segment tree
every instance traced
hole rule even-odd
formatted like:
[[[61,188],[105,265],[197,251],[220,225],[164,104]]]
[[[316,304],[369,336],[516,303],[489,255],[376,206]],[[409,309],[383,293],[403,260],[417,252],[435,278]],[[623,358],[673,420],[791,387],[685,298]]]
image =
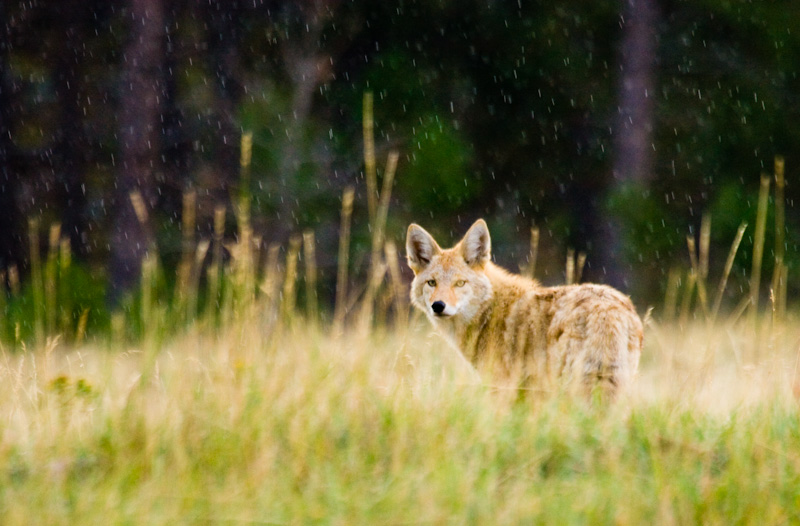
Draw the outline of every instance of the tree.
[[[162,0],[129,0],[130,33],[124,50],[118,134],[120,157],[117,167],[115,215],[111,235],[110,282],[110,302],[117,303],[121,297],[140,277],[142,260],[151,248],[153,240],[149,225],[141,210],[135,210],[131,198],[131,193],[138,192],[145,207],[152,207],[154,200],[154,174],[159,165],[160,137],[160,101],[163,96],[163,76],[162,71],[164,27],[164,8]]]
[[[214,152],[212,180],[206,181],[215,205],[226,205],[231,201],[230,189],[235,185],[239,170],[239,143],[241,132],[237,117],[237,110],[242,91],[240,80],[238,52],[239,48],[241,9],[237,0],[213,0],[206,3],[202,14],[207,23],[208,65],[214,76],[213,81],[215,98],[209,123],[213,134],[214,143],[210,149]]]
[[[635,198],[635,194],[628,191],[646,188],[654,178],[653,143],[654,112],[653,107],[656,67],[656,36],[658,12],[656,0],[624,0],[622,19],[622,37],[619,54],[620,75],[618,89],[618,111],[615,132],[612,179],[608,194],[612,197],[624,194],[628,198]],[[627,290],[631,286],[624,278],[622,243],[625,237],[624,227],[614,210],[607,210],[607,218],[601,227],[600,260],[607,276],[606,283]],[[626,203],[632,207],[636,203]]]
[[[18,182],[18,175],[12,164],[14,146],[12,140],[13,129],[12,102],[13,85],[9,65],[11,52],[10,25],[6,22],[0,26],[0,211],[0,270],[5,270],[8,266],[19,262],[20,258],[21,245],[20,241],[21,223],[16,201],[16,197]],[[7,21],[5,2],[0,2],[0,20]]]
[[[313,121],[312,111],[314,94],[318,92],[320,84],[328,78],[333,60],[321,43],[321,36],[335,9],[337,2],[329,0],[316,0],[311,2],[287,3],[283,8],[282,16],[286,29],[286,34],[291,36],[281,40],[280,49],[289,101],[284,139],[278,164],[278,177],[280,186],[292,194],[298,194],[301,187],[298,183],[301,166],[310,161],[306,135]],[[282,220],[278,222],[278,235],[281,242],[295,228],[298,211],[291,199],[282,202],[278,212]]]
[[[183,193],[189,184],[191,149],[191,141],[185,129],[186,118],[182,104],[179,77],[184,66],[182,62],[187,46],[179,30],[182,15],[186,12],[186,0],[177,0],[169,3],[169,7],[165,13],[166,44],[164,60],[164,83],[163,100],[161,105],[162,141],[161,155],[164,161],[158,183],[160,196],[158,206],[164,216],[178,217],[181,208]]]
[[[59,3],[56,9],[58,25],[58,34],[63,40],[55,60],[54,74],[59,110],[59,121],[55,136],[54,156],[57,162],[56,169],[56,192],[62,208],[62,231],[70,240],[72,252],[80,256],[85,255],[88,238],[88,226],[86,218],[86,199],[84,179],[88,149],[87,139],[84,130],[84,117],[82,111],[82,62],[80,58],[82,53],[80,43],[86,36],[90,10],[93,4],[80,0],[70,0]]]

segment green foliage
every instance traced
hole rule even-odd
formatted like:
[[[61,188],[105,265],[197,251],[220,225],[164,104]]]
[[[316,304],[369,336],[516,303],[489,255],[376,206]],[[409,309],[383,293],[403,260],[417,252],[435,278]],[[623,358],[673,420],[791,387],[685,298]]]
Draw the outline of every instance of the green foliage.
[[[77,264],[72,264],[58,275],[59,286],[54,304],[56,311],[53,317],[58,326],[50,336],[60,335],[67,340],[73,340],[82,331],[81,339],[87,333],[93,336],[107,335],[110,324],[110,316],[106,301],[106,278],[101,271]],[[34,336],[34,320],[43,313],[43,305],[37,310],[34,305],[33,282],[28,279],[18,295],[3,290],[7,297],[6,310],[0,318],[0,341],[17,346],[24,342],[32,343]]]
[[[688,229],[682,220],[669,213],[669,207],[662,198],[643,185],[629,184],[608,196],[607,214],[628,227],[620,230],[622,237],[620,245],[624,249],[623,260],[650,273],[659,273],[674,259],[687,260],[686,235]],[[657,297],[664,293],[660,287],[664,280],[657,280],[646,282],[631,282],[633,292],[640,297]]]
[[[406,155],[409,161],[403,168],[403,172],[398,182],[398,191],[417,212],[421,217],[427,210],[435,218],[450,217],[469,207],[481,193],[485,184],[482,178],[474,177],[469,174],[470,153],[457,131],[434,115],[423,120],[415,129]]]

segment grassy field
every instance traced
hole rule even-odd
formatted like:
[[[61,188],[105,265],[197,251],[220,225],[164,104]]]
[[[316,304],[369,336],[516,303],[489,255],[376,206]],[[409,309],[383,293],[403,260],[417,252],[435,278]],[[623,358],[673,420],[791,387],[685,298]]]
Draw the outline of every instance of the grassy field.
[[[599,408],[557,397],[515,404],[513,396],[483,384],[458,356],[419,319],[402,331],[345,331],[341,338],[301,321],[267,330],[258,315],[231,322],[220,332],[195,331],[137,348],[116,342],[62,346],[57,340],[36,349],[0,354],[0,524],[19,524],[677,524],[777,524],[800,523],[800,418],[795,396],[797,349],[796,320],[775,327],[765,320],[756,331],[751,321],[648,326],[640,378],[629,396],[610,408]]]
[[[369,206],[373,249],[359,279],[348,279],[349,238],[354,191],[347,188],[343,195],[333,324],[319,325],[314,232],[292,238],[283,258],[278,246],[261,247],[249,225],[247,199],[239,205],[237,244],[225,245],[230,261],[223,261],[225,209],[216,210],[213,240],[195,241],[194,213],[184,214],[182,252],[171,296],[154,246],[143,263],[141,287],[127,311],[111,314],[107,329],[89,340],[87,326],[99,311],[77,301],[86,284],[75,279],[68,247],[53,227],[46,259],[33,249],[29,292],[20,286],[17,272],[9,272],[11,308],[0,324],[0,378],[0,524],[167,524],[759,524],[800,524],[800,420],[799,319],[786,311],[788,268],[776,248],[768,313],[757,319],[769,180],[762,177],[748,295],[729,319],[717,315],[746,222],[739,229],[715,293],[708,278],[710,220],[704,217],[696,251],[694,235],[687,238],[692,270],[670,273],[661,321],[648,323],[639,378],[633,388],[612,406],[599,406],[561,396],[518,398],[518,393],[483,384],[474,371],[418,317],[406,326],[407,286],[401,277],[399,250],[383,238],[397,153],[390,154],[382,192],[377,193],[374,156],[365,146],[368,196],[381,196]],[[527,272],[534,275],[537,231],[532,229]],[[579,271],[567,261],[566,281],[579,280]],[[244,137],[242,167],[249,167],[249,138]],[[194,210],[195,194],[186,194],[183,209]],[[776,213],[776,231],[783,232],[782,213]],[[39,247],[35,227],[30,246]],[[348,294],[347,283],[363,284]],[[300,303],[297,286],[305,284]]]

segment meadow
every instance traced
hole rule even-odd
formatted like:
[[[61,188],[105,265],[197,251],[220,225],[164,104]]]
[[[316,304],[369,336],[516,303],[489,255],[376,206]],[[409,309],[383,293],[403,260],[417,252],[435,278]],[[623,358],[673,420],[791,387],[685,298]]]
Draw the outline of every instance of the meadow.
[[[457,354],[416,317],[405,327],[366,330],[348,327],[338,333],[302,318],[270,325],[263,309],[253,308],[211,332],[198,327],[162,341],[132,345],[111,341],[67,346],[52,338],[44,346],[0,355],[0,516],[3,524],[628,524],[779,524],[800,522],[800,421],[797,405],[796,319],[776,327],[762,319],[758,327],[746,322],[649,324],[640,376],[633,390],[611,407],[598,407],[557,395],[519,401],[517,396],[483,384]]]
[[[708,221],[701,229],[698,249],[690,237],[691,270],[671,273],[665,302],[647,322],[640,374],[633,387],[613,404],[599,404],[557,393],[520,393],[486,384],[417,314],[408,315],[407,286],[401,279],[399,250],[383,238],[397,154],[391,154],[382,190],[370,205],[372,248],[363,288],[347,291],[352,189],[343,194],[335,310],[329,315],[318,306],[313,231],[292,239],[283,257],[278,246],[262,251],[249,226],[246,198],[239,205],[237,243],[227,245],[228,261],[223,260],[223,210],[212,240],[185,239],[173,289],[166,286],[156,246],[143,263],[141,287],[124,312],[113,313],[103,334],[87,338],[88,309],[74,303],[69,287],[76,287],[68,248],[52,228],[48,253],[39,255],[39,240],[33,237],[31,283],[25,291],[10,273],[11,300],[0,330],[0,524],[117,524],[771,524],[800,523],[800,431],[797,315],[786,308],[786,266],[777,255],[768,308],[758,310],[758,294],[751,293],[738,307],[721,315],[720,304],[745,225],[741,227],[714,295],[708,282]],[[761,275],[767,197],[763,197],[755,230],[753,278]],[[579,281],[580,267],[571,253],[565,274],[567,281]],[[184,214],[183,232],[194,232],[193,215]],[[526,272],[534,273],[536,246],[533,242]],[[193,195],[186,194],[184,210],[193,210]]]

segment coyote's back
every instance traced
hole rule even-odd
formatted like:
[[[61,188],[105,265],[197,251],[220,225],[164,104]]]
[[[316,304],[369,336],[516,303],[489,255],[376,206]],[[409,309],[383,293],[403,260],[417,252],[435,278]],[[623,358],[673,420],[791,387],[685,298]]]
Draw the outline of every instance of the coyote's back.
[[[614,394],[631,382],[637,371],[643,337],[642,323],[628,297],[608,286],[589,284],[558,287],[541,287],[536,281],[511,274],[490,262],[491,242],[486,222],[478,220],[457,245],[450,249],[442,249],[424,229],[415,224],[409,226],[407,237],[407,260],[415,275],[411,288],[412,303],[426,314],[436,328],[480,371],[492,381],[521,382],[525,387],[548,390],[565,386],[590,391],[598,388],[607,393]]]

